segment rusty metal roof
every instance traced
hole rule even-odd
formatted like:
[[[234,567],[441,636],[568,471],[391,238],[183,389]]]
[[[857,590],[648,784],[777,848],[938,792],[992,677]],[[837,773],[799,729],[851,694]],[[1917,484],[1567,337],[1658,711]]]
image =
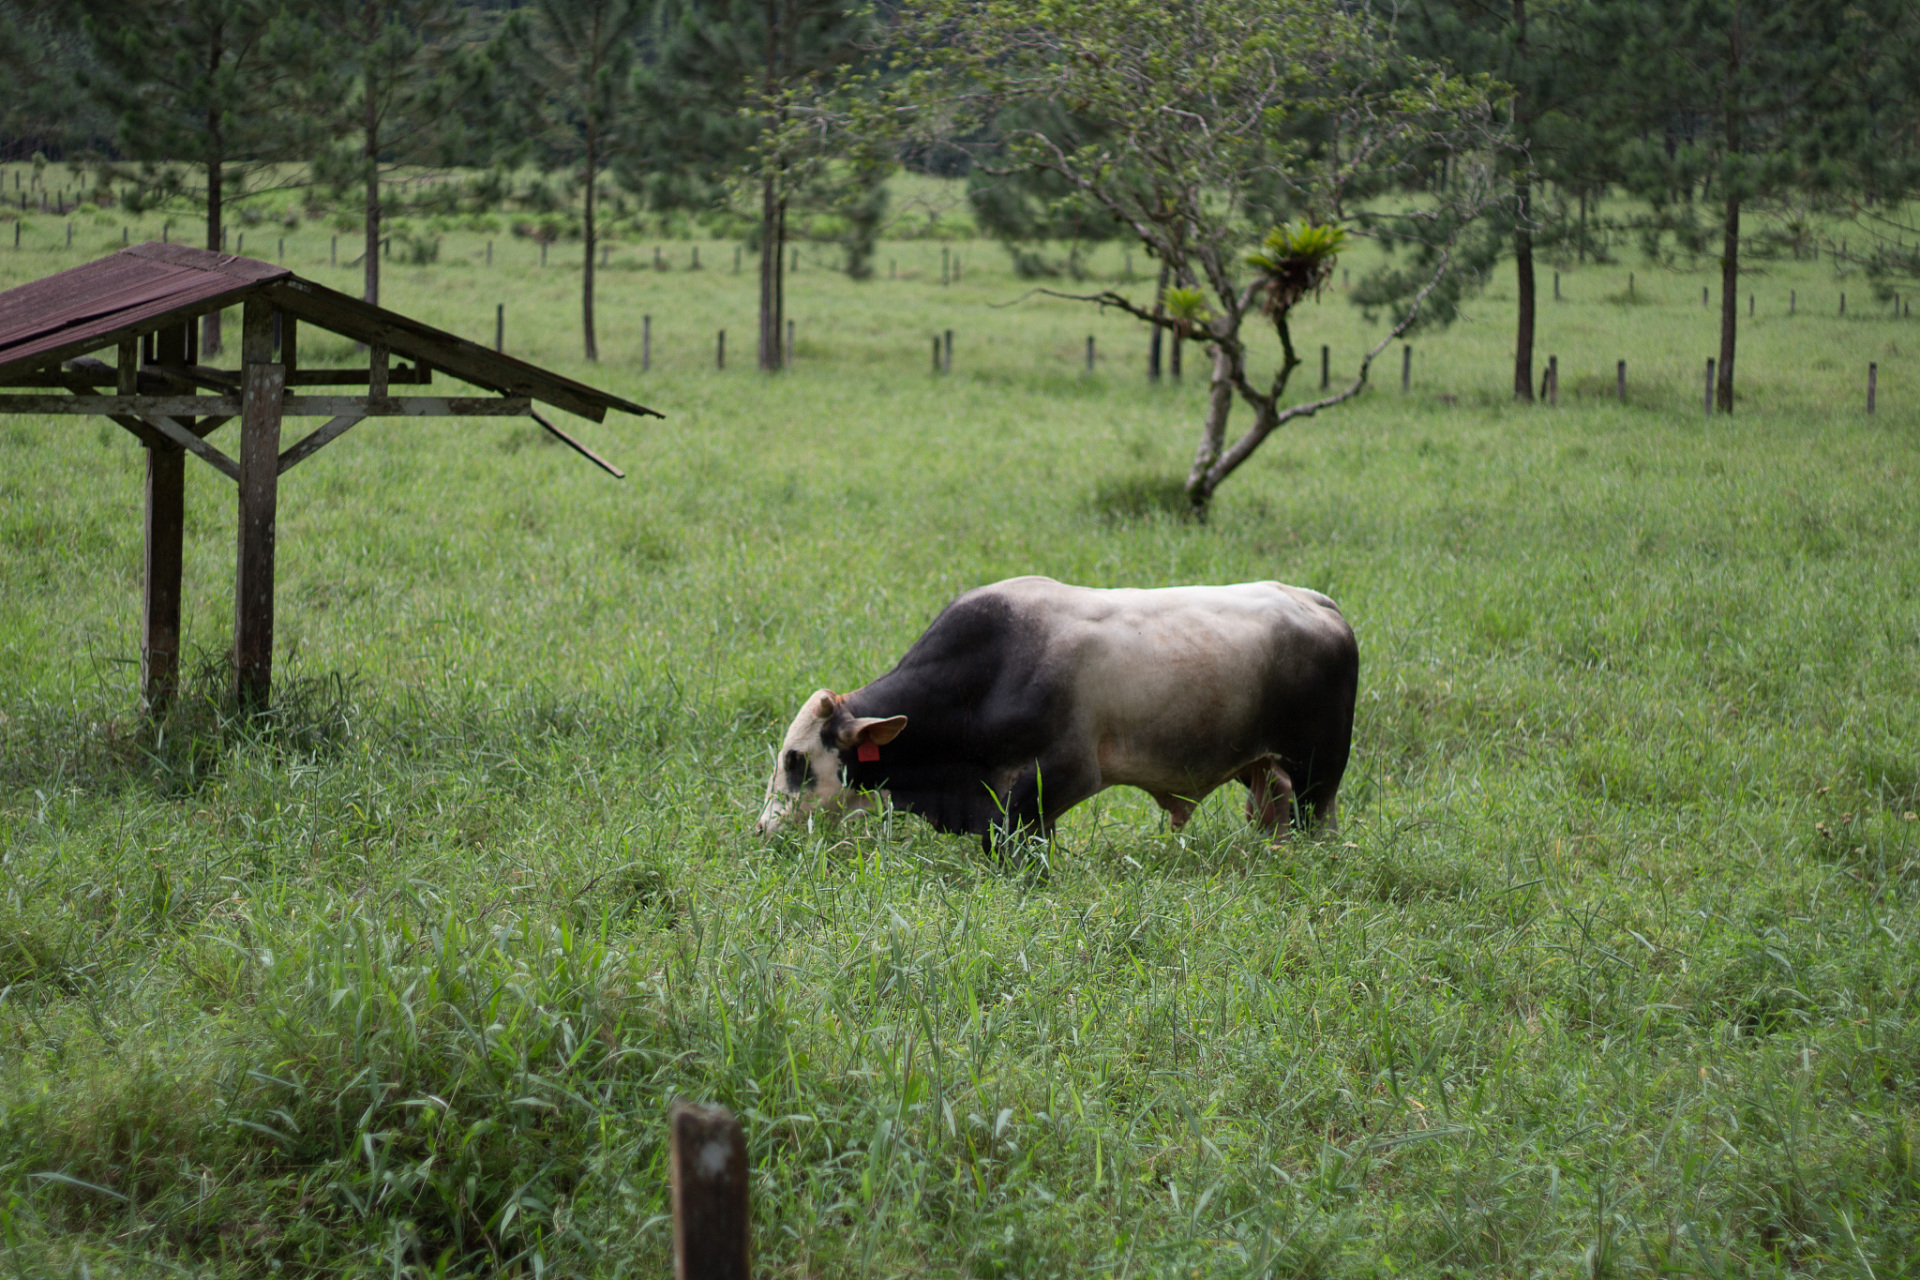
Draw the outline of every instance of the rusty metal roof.
[[[149,328],[182,312],[199,313],[227,305],[261,283],[291,276],[287,269],[262,262],[175,245],[148,242],[0,294],[0,376],[47,365],[113,344],[124,332]]]
[[[659,417],[656,411],[322,286],[275,264],[183,246],[149,241],[0,294],[0,383],[116,344],[123,337],[147,334],[166,325],[232,305],[257,294],[301,320],[362,342],[387,346],[394,355],[413,359],[468,382],[503,393],[526,395],[600,422],[608,409]]]

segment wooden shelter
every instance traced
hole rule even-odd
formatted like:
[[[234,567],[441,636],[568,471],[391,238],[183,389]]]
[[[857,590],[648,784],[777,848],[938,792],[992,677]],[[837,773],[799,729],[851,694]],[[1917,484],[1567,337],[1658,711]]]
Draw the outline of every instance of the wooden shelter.
[[[0,394],[0,413],[105,416],[137,437],[147,449],[142,684],[145,704],[154,715],[163,712],[178,687],[185,458],[191,452],[237,486],[238,522],[233,663],[234,693],[246,706],[265,706],[271,685],[277,478],[369,416],[527,416],[617,478],[624,474],[533,410],[535,400],[602,422],[608,409],[660,417],[652,410],[319,285],[273,264],[177,245],[146,243],[0,294],[0,388],[46,388],[38,393]],[[195,321],[211,311],[242,307],[240,368],[219,370],[198,363]],[[364,345],[366,369],[303,368],[298,361],[299,332],[308,324]],[[416,394],[438,371],[489,393],[446,396]],[[287,448],[280,447],[285,416],[323,417],[326,422]],[[234,417],[240,422],[233,457],[207,438]],[[90,353],[113,350],[112,364]]]

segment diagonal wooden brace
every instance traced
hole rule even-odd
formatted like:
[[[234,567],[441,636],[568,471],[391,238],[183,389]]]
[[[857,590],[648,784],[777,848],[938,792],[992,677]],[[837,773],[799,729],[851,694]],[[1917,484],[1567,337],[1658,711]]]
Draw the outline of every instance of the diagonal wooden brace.
[[[333,418],[280,454],[278,461],[278,472],[282,475],[363,420],[362,416],[355,414],[343,414]]]
[[[146,416],[142,421],[173,443],[197,455],[230,479],[238,481],[240,473],[239,465],[224,453],[169,416],[155,414]]]

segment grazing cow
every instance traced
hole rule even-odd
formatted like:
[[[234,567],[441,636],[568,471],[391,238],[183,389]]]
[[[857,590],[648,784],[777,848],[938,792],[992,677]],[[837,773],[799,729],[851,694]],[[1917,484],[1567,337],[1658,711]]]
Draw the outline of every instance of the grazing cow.
[[[923,817],[943,832],[979,834],[987,848],[1012,831],[1050,835],[1061,813],[1111,785],[1127,784],[1149,792],[1179,828],[1209,793],[1234,778],[1248,786],[1247,818],[1274,832],[1307,818],[1331,825],[1349,755],[1359,656],[1353,632],[1331,599],[1316,592],[1272,582],[1143,590],[1082,588],[1025,576],[969,591],[946,607],[891,671],[845,696],[821,689],[809,697],[786,734],[757,830],[765,835],[810,814],[870,806],[876,797]]]

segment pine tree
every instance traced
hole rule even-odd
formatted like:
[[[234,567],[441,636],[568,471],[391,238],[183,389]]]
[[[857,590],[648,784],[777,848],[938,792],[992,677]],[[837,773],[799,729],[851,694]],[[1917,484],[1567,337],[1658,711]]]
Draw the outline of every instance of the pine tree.
[[[397,166],[430,164],[442,159],[462,138],[469,116],[455,108],[458,97],[453,59],[459,48],[452,43],[461,9],[456,0],[322,0],[301,6],[314,72],[304,83],[303,103],[324,145],[315,162],[316,178],[361,191],[365,240],[363,298],[379,303],[382,229],[389,203],[382,198],[383,177]]]
[[[1449,63],[1464,72],[1486,72],[1514,89],[1509,108],[1514,137],[1511,204],[1505,211],[1516,269],[1516,321],[1513,396],[1524,403],[1533,401],[1533,362],[1537,309],[1534,259],[1538,234],[1550,220],[1551,209],[1538,198],[1544,177],[1571,178],[1585,192],[1606,180],[1593,170],[1597,152],[1591,140],[1601,123],[1593,108],[1599,59],[1588,46],[1584,21],[1589,8],[1583,0],[1423,0],[1403,13],[1400,37],[1413,53]]]
[[[523,137],[533,145],[542,164],[571,167],[583,190],[583,261],[582,306],[584,349],[588,361],[598,361],[594,306],[599,186],[609,167],[631,153],[636,141],[640,102],[635,79],[637,43],[653,16],[653,0],[539,0],[531,9],[514,13],[493,45],[501,68],[518,87],[516,101]]]
[[[143,185],[151,197],[190,196],[204,201],[207,249],[222,251],[224,208],[233,199],[246,194],[251,180],[274,162],[295,157],[304,142],[287,113],[278,109],[296,53],[281,6],[266,0],[86,0],[84,24],[100,70],[86,78],[87,87],[119,118],[119,145],[128,156],[147,162]],[[202,353],[215,355],[221,347],[220,313],[215,311],[203,320]],[[204,184],[195,190],[179,171],[178,164],[200,171]]]
[[[789,217],[800,203],[837,213],[855,229],[847,240],[850,274],[862,276],[883,209],[882,168],[868,156],[853,157],[821,132],[816,96],[833,72],[859,59],[868,19],[852,0],[681,0],[661,27],[659,57],[648,87],[654,104],[647,156],[650,172],[633,176],[657,206],[750,205],[760,259],[759,366],[768,372],[784,368],[784,269]]]
[[[1872,33],[1899,13],[1896,0],[1840,5],[1818,0],[1637,0],[1595,9],[1603,45],[1614,50],[1613,109],[1635,126],[1619,152],[1626,183],[1654,203],[1654,229],[1693,251],[1710,251],[1717,240],[1721,273],[1719,339],[1714,404],[1722,413],[1734,410],[1742,220],[1756,204],[1805,191],[1856,189],[1876,146],[1872,128],[1854,127],[1873,109],[1862,97],[1861,59],[1870,51]]]

